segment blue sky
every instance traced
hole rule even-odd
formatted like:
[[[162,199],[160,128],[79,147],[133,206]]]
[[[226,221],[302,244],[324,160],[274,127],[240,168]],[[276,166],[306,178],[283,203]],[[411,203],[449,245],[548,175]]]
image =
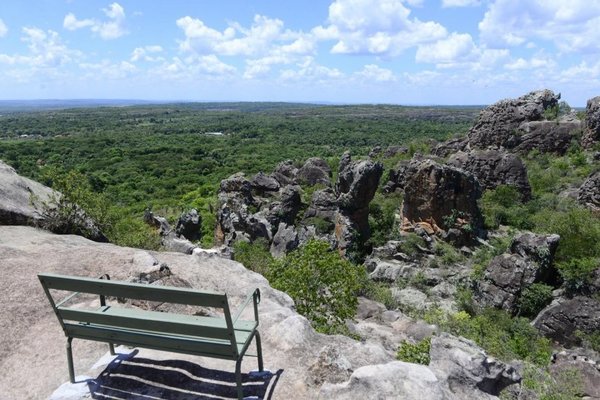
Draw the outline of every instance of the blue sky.
[[[573,106],[583,106],[588,98],[600,95],[600,0],[302,0],[193,0],[119,0],[115,2],[91,0],[1,0],[0,5],[0,99],[69,99],[80,98],[223,101],[280,101],[419,104],[486,104],[546,87],[560,93]]]

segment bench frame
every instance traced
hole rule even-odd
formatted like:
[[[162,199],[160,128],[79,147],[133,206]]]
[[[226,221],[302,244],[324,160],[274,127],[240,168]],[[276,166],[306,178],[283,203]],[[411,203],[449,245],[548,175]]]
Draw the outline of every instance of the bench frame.
[[[232,318],[226,294],[201,291],[191,289],[113,281],[106,275],[98,279],[45,273],[38,276],[47,297],[67,338],[66,348],[69,373],[71,383],[75,383],[75,377],[71,342],[74,338],[98,341],[108,343],[111,355],[115,355],[114,348],[115,343],[166,351],[230,360],[236,362],[235,374],[238,399],[243,399],[243,391],[241,379],[241,362],[253,339],[255,338],[259,371],[263,371],[262,349],[260,335],[257,329],[259,323],[258,308],[260,301],[260,292],[258,288],[249,294]],[[189,316],[181,314],[159,312],[107,306],[105,297],[112,297],[210,307],[223,310],[223,318]],[[100,308],[94,309],[68,307],[64,305],[81,293],[100,295]],[[240,320],[239,317],[251,301],[254,305],[254,320]],[[73,292],[57,303],[50,292],[50,289]]]

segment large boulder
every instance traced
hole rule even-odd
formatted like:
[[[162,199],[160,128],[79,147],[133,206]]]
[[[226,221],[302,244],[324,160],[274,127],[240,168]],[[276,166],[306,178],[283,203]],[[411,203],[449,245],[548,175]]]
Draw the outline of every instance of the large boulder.
[[[41,227],[57,233],[66,234],[75,234],[83,236],[94,241],[107,242],[108,240],[94,221],[86,215],[85,211],[78,207],[67,222],[57,204],[61,198],[61,194],[42,184],[21,176],[14,169],[0,160],[0,225],[24,225]]]
[[[188,240],[192,241],[196,241],[201,239],[201,228],[202,220],[200,215],[195,208],[189,211],[182,213],[178,220],[176,225],[175,232],[178,237],[183,237]]]
[[[424,160],[408,179],[404,190],[405,194],[402,209],[402,216],[411,223],[415,222],[424,221],[444,229],[449,229],[454,227],[453,217],[460,218],[470,225],[473,232],[479,234],[483,227],[483,220],[478,204],[478,200],[481,196],[481,187],[474,175],[461,169],[450,166],[439,164],[431,160]]]
[[[491,396],[498,396],[502,390],[509,386],[521,382],[521,377],[513,367],[486,355],[484,351],[473,342],[461,337],[455,337],[445,332],[431,337],[430,360],[429,366],[435,373],[437,378],[444,383],[447,391],[461,399],[470,400],[492,398]]]
[[[274,170],[272,175],[274,179],[278,181],[280,185],[287,185],[296,183],[296,176],[298,172],[298,168],[296,168],[292,160],[287,160],[278,164]]]
[[[317,190],[313,193],[310,204],[304,214],[303,223],[307,225],[315,225],[320,231],[325,232],[332,231],[335,224],[336,215],[338,208],[338,201],[334,191],[330,188],[319,190]]]
[[[592,173],[585,181],[578,190],[577,195],[577,199],[579,203],[587,207],[596,212],[600,212],[600,170],[599,172]]]
[[[479,181],[483,189],[493,189],[501,185],[505,185],[514,186],[521,194],[522,200],[529,200],[531,196],[531,187],[528,180],[526,167],[522,161],[517,155],[499,150],[492,149],[488,150],[474,150],[468,153],[462,152],[458,152],[451,156],[447,163],[450,165],[463,169],[475,175]]]
[[[447,157],[451,155],[460,151],[465,151],[468,145],[468,141],[466,137],[461,137],[459,138],[454,138],[438,144],[432,151],[433,154],[439,157]]]
[[[588,148],[599,141],[600,141],[600,96],[588,100],[586,107],[586,114],[585,121],[584,134],[582,138],[582,143],[584,147]]]
[[[260,196],[264,196],[270,193],[279,191],[281,184],[273,176],[269,175],[259,172],[254,176],[250,182],[252,188],[256,195]]]
[[[598,360],[576,351],[570,350],[565,350],[553,355],[549,370],[551,375],[559,377],[567,371],[577,371],[581,380],[582,385],[578,387],[579,393],[583,398],[594,399],[600,399],[600,363]]]
[[[514,141],[510,146],[514,151],[524,155],[534,150],[544,153],[554,153],[560,155],[565,155],[570,146],[575,134],[581,130],[581,122],[577,120],[568,122],[558,121],[529,121],[520,125],[518,129],[518,135],[514,137]]]
[[[502,147],[511,148],[516,145],[515,141],[517,138],[516,131],[523,122],[538,121],[544,119],[544,111],[549,108],[557,106],[560,95],[555,95],[551,90],[542,90],[529,93],[516,99],[510,99],[502,100],[488,107],[481,112],[478,119],[470,130],[468,134],[469,145],[473,148]]]
[[[404,160],[397,163],[395,167],[389,170],[386,183],[382,190],[385,193],[390,193],[404,189],[408,180],[418,169],[424,160],[423,156],[416,155],[410,160]]]
[[[538,235],[530,233],[524,233],[515,238],[508,252],[495,257],[486,268],[483,280],[478,283],[474,298],[480,306],[500,308],[512,313],[518,310],[519,300],[524,289],[535,283],[541,282],[546,283],[555,283],[559,277],[553,266],[553,259],[560,239],[559,235]]]
[[[318,184],[326,186],[331,186],[331,180],[332,172],[327,162],[320,158],[314,157],[308,159],[302,167],[297,171],[296,178],[299,183],[313,186]]]
[[[573,298],[554,303],[539,313],[533,323],[536,328],[546,336],[568,347],[580,344],[581,339],[577,336],[577,331],[587,334],[592,334],[600,332],[600,302],[598,299],[584,296],[578,296]]]

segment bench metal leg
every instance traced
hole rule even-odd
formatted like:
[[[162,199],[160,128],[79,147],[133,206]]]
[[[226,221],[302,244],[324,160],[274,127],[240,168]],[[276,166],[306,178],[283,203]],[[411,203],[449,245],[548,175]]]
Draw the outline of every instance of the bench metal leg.
[[[70,380],[71,383],[75,383],[74,364],[73,365],[72,347],[71,345],[73,338],[68,336],[66,348],[67,352],[67,357],[68,365]]]
[[[113,343],[109,343],[109,348],[111,356],[112,355],[116,355],[114,347],[114,344]]]
[[[235,373],[236,377],[237,395],[239,400],[243,400],[243,391],[241,375],[241,365],[242,359],[240,358],[236,363],[236,369]]]
[[[263,364],[262,351],[261,340],[260,335],[258,331],[256,331],[255,336],[257,350],[258,366],[260,372],[264,371]]]

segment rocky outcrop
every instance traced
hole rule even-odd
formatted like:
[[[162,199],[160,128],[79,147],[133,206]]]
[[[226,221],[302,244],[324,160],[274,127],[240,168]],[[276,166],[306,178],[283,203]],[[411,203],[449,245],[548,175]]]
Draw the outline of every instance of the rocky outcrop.
[[[568,122],[558,121],[534,121],[526,122],[519,126],[518,133],[510,147],[516,152],[525,155],[534,150],[543,153],[552,153],[560,155],[564,155],[570,146],[576,132],[581,131],[581,122],[577,120]]]
[[[475,150],[468,153],[462,152],[458,152],[451,156],[447,163],[452,166],[466,170],[476,176],[483,189],[493,189],[501,185],[505,185],[514,186],[521,194],[522,200],[529,200],[531,196],[531,187],[528,180],[526,167],[520,158],[516,155],[503,151],[491,149],[489,150]]]
[[[287,185],[295,183],[298,170],[295,166],[292,160],[287,160],[278,164],[274,170],[272,176],[277,180],[280,185]]]
[[[197,210],[193,209],[183,213],[179,218],[175,229],[175,233],[178,237],[182,237],[190,241],[196,241],[201,239],[201,226],[202,222],[200,214],[198,214]]]
[[[421,156],[416,155],[413,159],[400,161],[394,168],[390,169],[388,173],[387,182],[382,190],[385,193],[391,193],[400,190],[404,190],[405,187],[408,180],[418,169],[425,159]]]
[[[166,218],[156,215],[150,210],[146,210],[143,217],[145,222],[151,226],[157,229],[160,236],[160,243],[163,249],[170,251],[187,254],[192,254],[197,247],[188,239],[176,233],[168,222]],[[178,226],[181,219],[186,214],[184,213],[178,222]]]
[[[577,191],[577,201],[581,204],[596,212],[600,212],[600,171],[594,173],[589,176]]]
[[[279,258],[285,256],[289,252],[297,248],[299,244],[299,237],[294,227],[283,222],[279,224],[278,229],[273,238],[270,248],[270,252],[273,257]]]
[[[538,121],[544,119],[544,111],[549,108],[557,106],[560,95],[555,95],[551,90],[542,90],[529,93],[516,99],[510,99],[502,100],[484,109],[471,129],[468,134],[469,145],[473,148],[501,147],[510,148],[515,147],[518,143],[516,131],[523,122]]]
[[[0,160],[0,225],[25,225],[41,227],[57,233],[66,234],[77,234],[98,242],[107,242],[108,240],[94,221],[81,209],[77,207],[69,221],[64,220],[64,216],[57,208],[57,202],[60,202],[61,194],[44,185],[27,178],[18,175],[14,168]]]
[[[368,220],[369,210],[369,204],[375,195],[383,170],[383,164],[369,160],[351,161],[351,154],[347,152],[341,157],[338,176],[335,186],[335,190],[339,209],[336,219],[335,233],[339,244],[338,249],[343,254],[350,244],[358,242],[359,245],[366,242],[370,236],[370,232]]]
[[[271,288],[265,278],[244,268],[241,264],[205,253],[187,255],[168,252],[151,252],[92,242],[83,238],[69,235],[55,235],[28,227],[1,226],[0,231],[0,248],[4,277],[0,282],[0,300],[5,305],[0,312],[0,367],[4,372],[0,376],[0,384],[5,398],[26,400],[50,397],[53,390],[69,380],[64,358],[64,335],[39,285],[36,274],[46,272],[94,277],[108,273],[113,280],[131,280],[187,287],[227,294],[232,309],[236,310],[255,287],[261,290],[259,315],[265,367],[277,375],[269,391],[272,399],[357,398],[438,398],[448,400],[487,398],[488,394],[471,380],[477,368],[470,364],[464,373],[457,367],[463,363],[456,360],[450,374],[444,363],[428,366],[404,363],[394,360],[399,340],[420,325],[399,313],[377,307],[363,315],[372,320],[361,322],[358,329],[365,330],[370,326],[380,335],[368,335],[361,342],[339,335],[323,335],[314,331],[307,320],[293,311],[293,302],[287,295]],[[113,380],[112,389],[130,394],[133,385],[141,389],[146,397],[164,397],[164,386],[178,388],[183,384],[172,367],[185,372],[193,371],[195,390],[203,385],[202,380],[212,380],[204,393],[213,393],[215,385],[233,386],[232,362],[183,354],[162,352],[145,349],[132,350],[122,347],[119,359],[111,365],[111,375],[153,369],[160,376],[158,388],[152,380],[141,382],[128,379]],[[75,351],[76,371],[81,374],[79,379],[104,379],[105,366],[115,359],[108,354],[106,344],[87,341],[76,341]],[[89,398],[94,385],[65,383],[55,397],[70,393],[71,399]],[[257,365],[250,359],[241,364],[245,389],[253,385],[246,373]],[[161,303],[158,310],[196,313],[198,309]],[[455,384],[455,376],[469,376],[468,384],[460,387]],[[418,328],[424,332],[411,334],[411,338],[431,334],[431,329]],[[495,367],[477,379],[484,381],[495,374]],[[385,321],[384,325],[376,325],[375,319]],[[33,384],[30,376],[37,376]],[[455,357],[451,351],[447,358]]]
[[[474,342],[445,333],[431,337],[430,361],[429,365],[435,372],[438,379],[446,384],[445,391],[461,399],[467,400],[483,399],[498,396],[505,387],[521,382],[521,377],[513,367],[486,355]],[[481,397],[472,397],[476,395]]]
[[[582,352],[575,350],[566,350],[553,355],[549,370],[552,376],[560,376],[567,371],[577,371],[581,380],[581,385],[578,389],[582,398],[593,399],[600,399],[600,362]]]
[[[539,314],[533,322],[535,327],[544,335],[568,347],[578,345],[581,339],[577,337],[576,330],[588,334],[596,333],[600,331],[600,301],[593,298],[582,296],[578,296],[573,298],[555,302],[541,312]]]
[[[553,267],[553,258],[560,239],[559,235],[538,235],[530,233],[525,233],[515,237],[508,252],[493,258],[485,271],[483,280],[478,283],[474,298],[480,306],[500,308],[515,313],[518,309],[518,303],[523,290],[532,284],[540,282],[549,283],[556,283],[558,276],[556,271]]]
[[[454,138],[438,144],[431,152],[435,155],[444,158],[449,156],[460,151],[465,151],[468,145],[468,139],[465,137],[458,138]]]
[[[600,96],[588,100],[586,107],[586,113],[584,127],[584,133],[582,139],[582,145],[587,148],[591,147],[596,143],[600,141]]]
[[[475,176],[463,170],[453,167],[439,164],[431,160],[426,160],[421,163],[416,171],[408,178],[404,190],[405,194],[402,209],[402,216],[411,223],[423,221],[446,230],[454,228],[459,217],[465,226],[467,223],[475,234],[481,234],[483,226],[483,221],[477,201],[481,196],[481,187]]]
[[[298,183],[313,186],[318,184],[326,186],[331,186],[331,180],[332,172],[327,162],[323,159],[314,157],[315,158],[309,158],[305,163],[298,171],[296,175],[296,179]]]
[[[335,224],[335,219],[338,208],[338,203],[336,193],[330,188],[325,188],[327,189],[318,190],[313,193],[310,204],[304,214],[303,223],[307,225],[315,225],[317,219],[324,225],[316,227],[322,231],[321,233],[328,233],[332,231]]]

